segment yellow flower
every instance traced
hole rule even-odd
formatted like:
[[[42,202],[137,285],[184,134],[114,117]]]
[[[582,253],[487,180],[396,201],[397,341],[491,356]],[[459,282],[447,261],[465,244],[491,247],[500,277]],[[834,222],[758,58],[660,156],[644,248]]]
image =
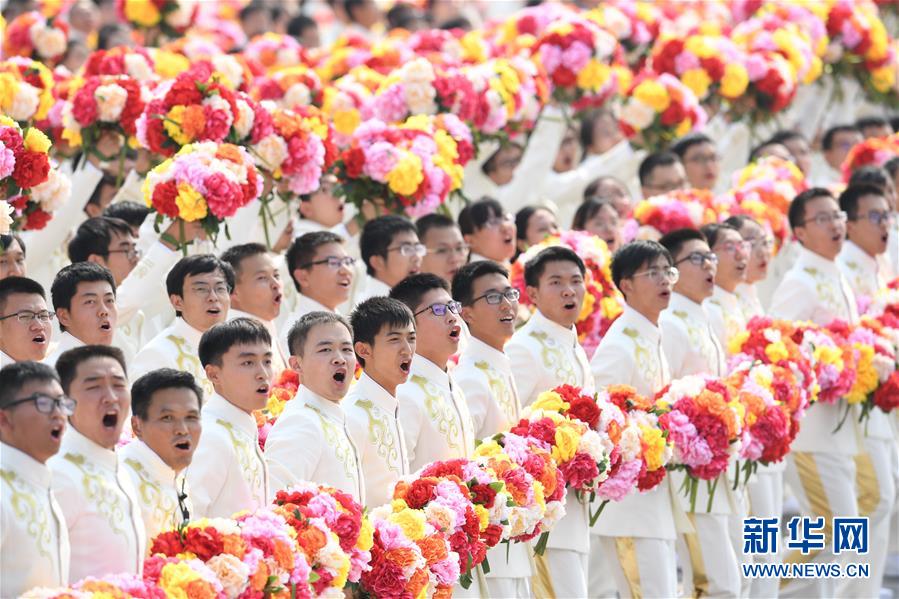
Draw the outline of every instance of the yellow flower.
[[[542,410],[552,412],[561,412],[568,409],[570,405],[569,403],[565,402],[559,394],[553,391],[546,391],[539,394],[538,397],[531,406],[531,410]]]
[[[496,441],[489,440],[480,444],[475,450],[475,457],[484,457],[496,455],[505,453],[503,449]]]
[[[187,563],[181,562],[174,562],[165,565],[160,572],[159,585],[169,599],[189,599],[187,588],[191,582],[202,579]]]
[[[595,297],[591,294],[587,292],[584,297],[581,310],[578,317],[578,321],[584,320],[590,316],[593,312],[594,306],[596,301]]]
[[[693,125],[690,119],[685,119],[681,121],[675,129],[675,137],[682,137],[688,133],[689,133],[693,126]]]
[[[835,366],[838,370],[842,371],[844,367],[841,350],[837,347],[827,346],[817,346],[814,351],[814,358],[818,361],[826,364]]]
[[[881,67],[873,69],[870,72],[872,86],[879,92],[886,93],[895,85],[896,79],[896,74],[893,68],[889,64]]]
[[[633,95],[635,99],[652,108],[655,112],[660,113],[667,109],[670,103],[670,99],[666,88],[661,84],[656,81],[650,80],[642,81],[634,90]]]
[[[474,510],[479,520],[480,530],[485,530],[489,524],[490,519],[488,510],[482,506],[478,504],[474,505]]]
[[[569,34],[573,31],[573,25],[565,21],[557,21],[549,25],[547,29],[547,33],[557,33],[562,36],[565,36]]]
[[[171,108],[163,121],[163,125],[166,131],[173,140],[180,145],[189,144],[192,140],[189,136],[185,134],[181,124],[186,106],[178,105]]]
[[[413,115],[406,119],[402,126],[405,128],[427,132],[431,131],[431,120],[429,116],[425,115]]]
[[[460,42],[462,49],[462,58],[467,62],[475,64],[484,63],[487,59],[487,50],[481,33],[475,30],[467,33],[461,38]]]
[[[724,74],[721,80],[721,84],[720,89],[723,96],[730,99],[736,98],[744,94],[748,86],[749,81],[747,69],[741,64],[734,62],[728,62],[725,66]]]
[[[552,457],[559,463],[563,463],[572,459],[576,452],[581,436],[576,429],[564,426],[557,426],[555,433],[555,445],[552,450]]]
[[[545,490],[543,485],[539,480],[534,480],[533,486],[535,503],[539,506],[541,514],[545,511]]]
[[[847,396],[847,400],[849,404],[861,403],[867,399],[868,395],[877,389],[879,382],[879,377],[873,362],[874,358],[874,348],[869,345],[856,343],[852,346],[858,353],[859,357],[856,369],[856,378],[852,388]]]
[[[39,129],[35,127],[30,127],[27,131],[24,140],[24,146],[27,150],[42,153],[47,153],[51,146],[51,142],[47,136]]]
[[[434,138],[435,139],[440,157],[444,160],[450,163],[455,163],[458,159],[458,151],[456,142],[452,136],[448,134],[445,130],[440,129],[435,132]]]
[[[418,540],[424,536],[425,528],[425,515],[422,511],[405,509],[400,512],[390,515],[389,520],[401,528],[406,536],[413,540]]]
[[[708,58],[713,56],[717,53],[715,47],[709,42],[709,38],[705,35],[691,35],[686,40],[684,44],[684,49],[688,52],[694,54],[699,58]]]
[[[70,129],[65,128],[67,129],[63,129],[61,136],[70,146],[75,147],[79,147],[83,144],[83,140],[80,130]]]
[[[658,469],[663,465],[663,460],[666,444],[665,438],[663,437],[661,429],[640,424],[639,427],[641,432],[643,456],[646,462],[647,469],[651,471]]]
[[[577,79],[577,84],[579,88],[595,91],[599,91],[608,81],[611,74],[611,70],[609,66],[592,58],[578,74]]]
[[[126,19],[143,27],[152,27],[158,24],[161,18],[159,11],[151,0],[125,0],[124,5],[124,11]]]
[[[778,341],[768,345],[765,349],[765,354],[772,363],[776,363],[789,357],[788,351],[783,341]]]
[[[174,78],[180,73],[188,69],[190,64],[189,60],[183,55],[164,50],[155,50],[151,48],[152,54],[154,61],[154,69],[157,74],[166,79]]]
[[[341,589],[346,585],[350,568],[350,561],[349,557],[346,553],[342,553],[340,558],[342,558],[335,577],[331,582],[331,586],[334,588]]]
[[[183,182],[178,184],[178,194],[176,197],[176,204],[179,210],[179,217],[187,222],[191,222],[203,219],[207,216],[208,212],[207,204],[201,194],[188,184]]]
[[[420,158],[411,152],[404,152],[404,154],[393,169],[387,174],[387,182],[391,190],[400,195],[410,196],[414,194],[424,179],[423,166]]]
[[[705,69],[701,68],[697,68],[687,70],[682,74],[681,79],[682,83],[692,90],[699,99],[703,99],[707,96],[709,87],[712,81]]]
[[[373,527],[369,517],[363,517],[361,524],[360,531],[356,547],[362,551],[369,551],[373,545]]]
[[[353,108],[354,109],[340,110],[335,111],[332,116],[334,125],[336,130],[344,135],[348,135],[352,134],[361,122],[361,117],[359,111]]]
[[[626,95],[627,91],[631,86],[633,81],[633,73],[627,66],[621,65],[616,65],[611,68],[617,79],[618,93],[623,96]]]

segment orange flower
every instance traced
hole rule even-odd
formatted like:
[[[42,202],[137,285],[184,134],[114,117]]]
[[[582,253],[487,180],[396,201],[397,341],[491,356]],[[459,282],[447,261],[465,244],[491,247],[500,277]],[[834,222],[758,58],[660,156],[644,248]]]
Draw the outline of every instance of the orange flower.
[[[216,151],[216,157],[222,159],[228,160],[238,164],[243,164],[243,158],[235,145],[231,144],[221,144]]]
[[[198,105],[187,105],[184,110],[182,120],[180,124],[183,134],[191,141],[197,139],[203,132],[205,128],[206,122],[202,106]]]
[[[294,554],[291,546],[280,540],[276,540],[274,547],[274,556],[278,565],[286,570],[290,570],[293,568],[294,560]]]
[[[257,570],[250,576],[249,585],[253,590],[262,591],[265,587],[268,581],[269,575],[269,571],[267,566],[264,561],[260,561]]]
[[[215,599],[216,594],[212,586],[204,580],[193,580],[186,585],[185,592],[188,599]]]
[[[413,597],[417,597],[421,592],[429,583],[429,574],[427,569],[422,568],[415,571],[415,572],[410,578],[408,587]],[[451,596],[451,588],[450,590],[450,598]]]
[[[285,138],[290,138],[297,134],[301,128],[297,118],[283,111],[275,111],[272,116],[275,129]]]
[[[385,552],[385,558],[405,569],[413,565],[416,561],[416,555],[413,550],[406,548],[396,548]]]
[[[452,591],[452,587],[438,587],[435,591],[433,597],[436,599],[450,599],[453,595]]]
[[[297,543],[307,556],[311,559],[327,544],[327,538],[324,532],[313,526],[308,526],[298,532]]]
[[[223,552],[233,555],[241,559],[243,558],[246,552],[246,545],[242,538],[236,535],[223,535],[222,539],[223,541]]]
[[[432,535],[424,538],[416,542],[421,549],[424,557],[429,565],[435,564],[447,558],[446,543],[442,537],[436,535]]]
[[[607,428],[607,432],[609,436],[611,441],[616,445],[619,443],[621,436],[622,431],[620,425],[614,421],[610,421]]]

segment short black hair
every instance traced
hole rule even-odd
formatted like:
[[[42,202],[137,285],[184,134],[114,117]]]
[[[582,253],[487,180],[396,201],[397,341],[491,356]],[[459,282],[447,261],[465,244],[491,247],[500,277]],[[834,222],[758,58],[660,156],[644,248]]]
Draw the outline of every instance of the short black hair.
[[[614,116],[612,112],[607,108],[600,108],[589,111],[581,118],[578,136],[581,147],[585,150],[593,145],[595,124],[599,119],[605,116]]]
[[[183,298],[184,284],[187,277],[210,273],[221,270],[225,278],[229,293],[233,292],[235,284],[235,275],[231,265],[212,254],[201,254],[181,258],[172,268],[166,276],[166,291],[169,296],[175,295]],[[180,318],[181,312],[176,310],[176,316]]]
[[[486,275],[497,274],[508,278],[509,274],[508,270],[497,262],[489,260],[483,260],[467,264],[460,268],[454,276],[452,282],[452,293],[453,299],[466,306],[471,304],[473,300],[473,290],[474,282],[479,278]]]
[[[389,297],[400,301],[406,305],[414,314],[421,303],[423,297],[430,291],[434,289],[442,289],[450,292],[449,284],[442,278],[431,273],[418,273],[406,277],[390,290]]]
[[[126,222],[132,227],[139,228],[143,223],[151,211],[146,205],[131,201],[120,201],[111,204],[103,210],[103,216],[121,219]]]
[[[883,166],[883,169],[888,173],[890,177],[895,178],[897,173],[899,170],[899,156],[896,156],[887,161]]]
[[[145,421],[148,417],[149,407],[156,392],[169,389],[186,389],[193,392],[197,398],[199,407],[203,405],[203,391],[192,374],[169,368],[161,368],[147,373],[140,377],[131,386],[131,404],[132,414]]]
[[[10,234],[0,234],[0,251],[7,251],[14,241],[17,242],[22,251],[23,255],[27,255],[26,245],[18,233],[12,233]]]
[[[677,154],[669,151],[662,151],[650,154],[643,159],[639,166],[638,173],[639,180],[641,185],[646,185],[652,173],[656,168],[680,163],[680,159]]]
[[[220,259],[231,266],[235,274],[235,279],[240,273],[242,260],[262,254],[269,254],[268,247],[260,243],[252,242],[233,246],[221,254]]]
[[[341,324],[346,327],[352,338],[354,334],[353,329],[349,322],[343,316],[333,312],[323,311],[314,311],[305,314],[292,325],[288,334],[288,348],[291,355],[299,356],[303,356],[303,348],[310,331],[316,326],[324,324],[337,323]]]
[[[525,264],[524,269],[524,277],[526,285],[530,287],[538,287],[540,278],[543,274],[548,264],[552,262],[570,262],[575,264],[578,268],[582,276],[586,274],[586,268],[582,259],[570,248],[563,246],[552,246],[542,250]]]
[[[788,210],[788,219],[791,229],[804,226],[805,222],[805,210],[806,204],[818,197],[827,197],[835,199],[834,195],[826,188],[818,187],[812,187],[798,194],[791,203]]]
[[[46,300],[44,288],[36,281],[25,277],[12,276],[0,280],[0,312],[4,312],[9,296],[16,294],[34,294],[39,295]]]
[[[703,241],[707,242],[705,235],[699,230],[691,228],[682,228],[668,232],[659,239],[659,243],[667,249],[674,260],[687,242],[694,240]]]
[[[78,262],[65,267],[56,274],[51,286],[51,296],[54,309],[57,313],[61,309],[70,309],[72,299],[77,292],[78,284],[88,282],[108,282],[114,295],[116,294],[116,286],[114,278],[109,269],[93,262]],[[65,331],[65,327],[60,324],[60,329]]]
[[[878,186],[882,191],[888,188],[891,182],[889,172],[884,168],[870,165],[859,168],[852,172],[848,182],[849,186],[862,184]]]
[[[432,213],[420,217],[415,223],[418,237],[423,243],[426,235],[431,229],[437,229],[456,228],[457,224],[449,217],[445,215],[437,213]]]
[[[710,248],[715,246],[723,231],[731,230],[739,233],[738,228],[726,223],[710,223],[702,226],[700,230],[704,236]]]
[[[822,149],[825,151],[832,149],[835,136],[840,133],[847,132],[854,132],[861,133],[861,130],[855,124],[838,124],[827,129],[822,138]]]
[[[573,218],[572,226],[572,230],[586,230],[586,223],[596,216],[603,206],[608,206],[617,214],[614,204],[609,200],[605,199],[591,198],[583,201],[577,209]]]
[[[496,163],[501,152],[508,149],[513,148],[523,151],[522,146],[514,141],[504,141],[501,145],[483,164],[481,168],[482,172],[486,175],[488,175],[496,169]]]
[[[458,224],[463,235],[468,235],[473,234],[484,228],[488,220],[495,217],[500,217],[505,213],[505,209],[499,201],[490,197],[483,197],[478,200],[469,204],[463,208],[458,217]]]
[[[203,367],[211,364],[220,366],[223,355],[236,345],[245,345],[253,343],[260,343],[267,346],[271,346],[272,340],[269,332],[262,323],[255,319],[241,317],[217,324],[206,331],[201,337],[198,348],[198,356]]]
[[[671,146],[670,151],[675,154],[680,158],[683,159],[688,150],[693,146],[704,143],[709,143],[714,145],[714,141],[708,136],[702,133],[691,133],[679,139]]]
[[[0,409],[4,409],[16,399],[22,388],[33,381],[42,382],[59,381],[59,376],[53,368],[45,364],[32,361],[21,361],[12,363],[0,368]]]
[[[794,139],[799,139],[804,141],[805,137],[798,131],[787,129],[776,131],[764,144],[780,144],[784,145],[788,142]]]
[[[613,182],[626,190],[627,186],[619,179],[610,175],[603,175],[590,182],[584,190],[582,198],[585,201],[589,199],[606,199],[599,195],[599,190],[603,183],[607,181]]]
[[[457,29],[465,31],[468,31],[472,29],[472,25],[469,19],[461,15],[449,19],[439,24],[438,29],[445,30],[453,30]]]
[[[848,186],[838,198],[840,209],[847,214],[848,220],[855,221],[858,217],[858,208],[861,197],[870,196],[885,197],[882,188],[873,185],[863,184],[857,184]]]
[[[397,28],[409,30],[411,26],[418,22],[425,22],[423,14],[416,8],[407,4],[401,3],[397,3],[387,11],[386,16],[388,30],[397,29]]]
[[[530,218],[542,207],[530,205],[522,208],[515,214],[516,235],[516,239],[523,241],[527,239],[527,229]]]
[[[250,18],[254,14],[262,12],[269,14],[269,11],[264,1],[259,0],[253,0],[242,8],[238,14],[239,21],[242,22]]]
[[[416,227],[409,219],[396,215],[384,215],[367,222],[362,229],[359,242],[361,257],[366,266],[367,273],[372,276],[376,273],[369,262],[373,256],[380,256],[386,259],[387,251],[397,234],[407,232],[417,233]]]
[[[72,383],[75,379],[78,366],[84,362],[94,358],[110,358],[119,363],[125,376],[127,377],[127,367],[123,351],[116,346],[97,345],[85,345],[65,351],[59,356],[55,365],[63,391],[68,394]]]
[[[414,317],[410,309],[402,302],[388,297],[376,296],[362,302],[353,310],[349,320],[353,334],[354,343],[359,342],[373,344],[376,336],[386,328],[404,327],[410,325],[415,326]],[[365,363],[363,358],[357,354],[357,359],[364,368]]]
[[[109,50],[111,46],[111,40],[116,33],[123,33],[127,34],[130,30],[120,23],[109,23],[100,27],[97,37],[97,50]]]
[[[307,233],[295,239],[292,243],[286,254],[286,261],[288,270],[295,287],[298,292],[302,291],[293,274],[295,270],[302,268],[314,259],[314,257],[319,247],[333,243],[343,244],[346,241],[339,235],[330,231],[316,231]]]
[[[621,290],[621,281],[633,277],[641,267],[661,257],[665,257],[669,264],[673,266],[673,259],[669,251],[662,245],[656,241],[644,240],[636,240],[626,244],[616,251],[612,259],[611,272],[613,281],[617,288]]]
[[[755,146],[756,147],[751,148],[748,160],[750,163],[755,162],[760,158],[762,151],[770,146],[783,145],[781,142],[775,142],[770,140],[766,140]],[[784,149],[789,151],[784,145]]]
[[[109,248],[115,234],[132,237],[133,233],[131,227],[126,221],[111,217],[101,216],[87,219],[78,228],[75,234],[68,244],[68,255],[71,263],[86,262],[92,254],[101,257],[105,260],[109,258]]]
[[[317,28],[316,22],[311,18],[306,15],[299,14],[293,17],[289,20],[286,29],[287,35],[297,39],[303,35],[305,31],[311,28]]]
[[[762,225],[757,220],[750,216],[743,214],[736,215],[732,215],[723,221],[723,223],[731,226],[738,230],[743,228],[748,223],[753,223],[761,227]]]
[[[873,116],[859,117],[854,125],[861,131],[868,128],[879,127],[889,127],[892,131],[892,126],[889,120],[882,116],[871,115]]]

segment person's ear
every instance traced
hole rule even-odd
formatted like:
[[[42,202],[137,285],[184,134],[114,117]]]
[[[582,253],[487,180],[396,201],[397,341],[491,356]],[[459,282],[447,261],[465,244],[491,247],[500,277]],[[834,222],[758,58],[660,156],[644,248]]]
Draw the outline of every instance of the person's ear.
[[[298,206],[298,210],[300,214],[304,219],[308,219],[311,211],[311,201],[307,200],[301,200]]]
[[[302,370],[301,362],[301,358],[295,355],[291,355],[288,361],[290,368],[300,374]]]
[[[131,423],[132,431],[134,435],[137,439],[142,439],[141,421],[136,415],[132,415],[131,419]]]
[[[533,301],[537,297],[538,291],[538,287],[534,287],[529,285],[527,286],[526,287],[526,292],[529,298]]]
[[[71,324],[71,317],[69,309],[65,308],[60,308],[55,311],[56,313],[56,317],[60,325],[64,327],[69,328]]]
[[[619,289],[624,296],[627,297],[631,296],[633,289],[633,283],[632,279],[628,278],[629,279],[622,279],[618,285]]]
[[[470,325],[474,317],[472,313],[474,309],[470,306],[463,306],[460,314],[463,320],[466,324]]]
[[[358,357],[368,362],[372,355],[372,345],[364,342],[359,341],[354,344],[354,350]]]
[[[12,426],[11,419],[7,410],[0,410],[0,432],[7,433],[11,430]]]
[[[208,380],[214,385],[220,382],[221,368],[214,364],[207,364],[204,368],[205,373]]]
[[[369,262],[372,268],[376,273],[386,270],[386,258],[382,256],[378,255],[374,255],[369,258]]]
[[[797,240],[805,246],[805,241],[807,237],[806,227],[796,227],[793,229],[793,233]]]
[[[295,282],[299,285],[301,289],[307,289],[309,284],[309,275],[310,271],[306,269],[297,268],[292,272]]]
[[[183,297],[178,295],[173,294],[169,296],[170,303],[175,310],[179,312],[184,312],[184,301]]]
[[[107,266],[107,259],[104,259],[101,255],[95,254],[90,254],[87,259],[87,261],[103,266]]]

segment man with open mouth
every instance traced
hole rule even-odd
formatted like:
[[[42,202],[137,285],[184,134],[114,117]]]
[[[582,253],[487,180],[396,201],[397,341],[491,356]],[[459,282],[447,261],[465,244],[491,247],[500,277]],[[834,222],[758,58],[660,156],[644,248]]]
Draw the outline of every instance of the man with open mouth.
[[[265,407],[271,391],[272,377],[272,340],[266,328],[257,319],[240,318],[211,326],[201,337],[198,350],[200,360],[214,390],[203,408],[201,420],[203,433],[186,474],[195,513],[192,518],[230,517],[238,511],[253,510],[266,506],[271,498],[268,472],[260,445],[254,412]]]
[[[886,283],[880,260],[885,261],[890,230],[895,216],[882,190],[875,186],[859,184],[849,186],[839,197],[840,209],[847,214],[847,239],[837,257],[837,265],[853,291],[862,296],[873,297]],[[869,515],[873,541],[872,548],[872,572],[870,578],[860,584],[859,596],[875,596],[880,592],[889,537],[890,518],[896,499],[896,485],[893,473],[897,470],[895,440],[888,415],[880,410],[873,410],[865,425],[864,446],[868,459],[858,463],[859,488],[864,488],[864,478],[873,468],[879,499],[877,506]]]
[[[119,451],[120,458],[135,487],[141,490],[141,511],[147,538],[151,540],[163,531],[179,527],[192,517],[192,505],[185,479],[185,470],[190,464],[200,438],[201,429],[200,412],[203,394],[192,375],[171,369],[160,369],[152,371],[136,380],[131,389],[131,427],[135,438]]]
[[[464,266],[453,279],[453,298],[462,305],[461,316],[466,323],[471,334],[452,374],[465,395],[472,418],[476,438],[484,439],[509,429],[519,422],[521,409],[509,359],[502,351],[513,334],[518,307],[519,292],[511,286],[506,269],[494,261],[478,261]],[[527,543],[518,543],[509,548],[499,547],[487,552],[491,569],[486,575],[488,592],[491,597],[525,597],[531,595],[529,580],[533,574],[528,553],[532,549]]]
[[[56,349],[46,358],[46,363],[52,366],[62,353],[70,349],[86,345],[112,345],[118,319],[116,299],[116,286],[112,273],[105,267],[92,262],[81,262],[67,266],[58,272],[51,287],[51,297],[62,334]]]
[[[280,272],[274,260],[273,254],[263,245],[258,243],[249,243],[231,247],[221,255],[221,259],[232,267],[235,275],[235,284],[230,297],[231,304],[228,315],[229,320],[240,317],[257,319],[266,327],[273,339],[273,369],[276,377],[287,368],[287,357],[278,341],[279,337],[276,324],[281,311],[284,290]]]
[[[31,361],[23,361],[4,366],[0,371],[0,466],[4,474],[0,481],[0,515],[2,519],[3,541],[0,545],[0,561],[3,565],[3,575],[0,581],[0,596],[16,597],[35,587],[59,587],[68,584],[69,556],[70,549],[66,521],[51,489],[51,472],[46,462],[59,451],[66,424],[66,418],[74,410],[74,402],[63,394],[57,373],[49,366]],[[15,517],[23,501],[30,505],[30,518]]]
[[[812,322],[824,326],[838,319],[854,324],[859,320],[855,295],[836,263],[845,239],[847,216],[829,190],[822,188],[812,188],[796,195],[789,208],[788,216],[793,235],[801,245],[796,262],[783,278],[773,296],[768,315],[774,318]],[[838,426],[846,409],[844,399],[834,403],[817,402],[808,409],[788,457],[785,480],[795,494],[803,517],[829,517],[834,514],[849,518],[858,516],[858,489],[856,485],[856,458],[861,441],[856,432],[856,425]],[[846,596],[858,594],[859,581],[851,581],[852,590],[843,590],[837,581],[822,579],[786,580],[781,589],[781,596]],[[825,549],[812,556],[812,563],[847,563],[846,553],[835,554],[832,550],[832,530],[825,528]],[[797,558],[789,551],[781,554],[781,562]],[[825,492],[824,510],[816,489]]]
[[[583,261],[569,247],[553,246],[543,250],[525,264],[526,292],[537,308],[527,323],[516,332],[505,347],[511,366],[521,404],[530,405],[542,391],[564,384],[580,387],[586,395],[592,395],[594,389],[587,356],[579,342],[575,326],[580,314],[586,290],[584,278],[586,271]],[[548,543],[544,559],[552,580],[540,580],[533,590],[536,595],[553,593],[558,597],[586,597],[588,593],[588,560],[590,544],[587,508],[571,491],[566,498],[566,515],[557,525]],[[593,591],[602,592],[602,586],[596,586]]]
[[[102,345],[85,345],[64,352],[55,363],[63,391],[76,402],[58,454],[48,461],[53,474],[53,490],[65,516],[71,545],[70,566],[70,580],[79,580],[89,576],[101,577],[113,571],[140,575],[148,544],[141,514],[139,496],[132,484],[116,451],[130,409],[130,396],[124,356],[118,348]]]
[[[707,224],[700,229],[718,260],[714,281],[713,295],[704,302],[704,307],[709,315],[712,326],[723,347],[727,347],[728,341],[745,329],[746,321],[736,290],[741,283],[745,282],[752,249],[752,245],[744,240],[738,229],[728,224]]]
[[[366,222],[360,237],[360,250],[367,274],[365,283],[354,299],[357,304],[371,297],[388,295],[391,288],[410,275],[421,272],[422,260],[428,251],[425,245],[420,242],[415,225],[406,218],[396,215],[385,215]]]
[[[351,328],[346,319],[332,312],[317,311],[305,315],[291,328],[288,339],[291,354],[290,365],[298,374],[301,382],[295,398],[287,404],[267,436],[264,456],[271,474],[272,494],[303,481],[311,481],[333,487],[351,495],[361,504],[366,504],[365,489],[360,452],[350,434],[345,413],[341,403],[352,383],[356,362]]]
[[[131,365],[132,376],[138,378],[151,371],[161,368],[170,368],[191,373],[207,396],[212,394],[213,388],[207,377],[199,356],[199,345],[202,335],[213,326],[226,320],[230,309],[230,298],[235,285],[234,271],[228,263],[209,253],[181,258],[166,276],[165,285],[175,317],[174,321],[145,345],[137,355]]]
[[[52,321],[56,314],[48,310],[43,289],[39,283],[27,278],[14,276],[0,280],[0,367],[19,361],[43,361],[47,354],[52,334]]]
[[[727,375],[725,351],[711,325],[702,303],[713,294],[718,257],[710,249],[703,234],[696,229],[686,228],[668,232],[659,241],[669,251],[679,272],[668,307],[658,316],[663,348],[672,379],[693,375],[703,375],[721,378]],[[741,578],[736,551],[729,534],[729,520],[736,512],[731,508],[732,498],[733,480],[723,473],[717,481],[717,489],[710,507],[707,487],[701,486],[693,503],[681,492],[677,497],[695,529],[695,534],[682,536],[678,542],[679,555],[683,564],[685,586],[698,594],[704,592],[712,596],[741,596]],[[678,489],[685,480],[685,472],[673,472],[673,483]]]
[[[632,385],[641,396],[652,397],[672,380],[662,344],[662,334],[658,325],[660,314],[668,307],[674,284],[678,281],[679,273],[668,250],[656,241],[634,241],[624,246],[615,254],[611,267],[613,281],[625,299],[624,311],[606,332],[590,362],[597,389],[619,384]],[[674,511],[678,505],[673,502],[668,476],[660,484],[648,492],[628,496],[623,501],[610,503],[594,529],[598,535],[591,563],[591,582],[594,576],[597,548],[610,565],[615,584],[621,597],[677,597],[676,529]]]
[[[363,371],[358,381],[351,389],[344,402],[348,425],[353,439],[360,451],[367,503],[374,506],[386,504],[392,500],[394,485],[400,477],[410,474],[409,461],[400,416],[400,406],[396,394],[397,387],[408,380],[416,344],[416,334],[413,315],[405,305],[391,298],[377,297],[368,299],[355,308],[351,316],[355,353]]]

